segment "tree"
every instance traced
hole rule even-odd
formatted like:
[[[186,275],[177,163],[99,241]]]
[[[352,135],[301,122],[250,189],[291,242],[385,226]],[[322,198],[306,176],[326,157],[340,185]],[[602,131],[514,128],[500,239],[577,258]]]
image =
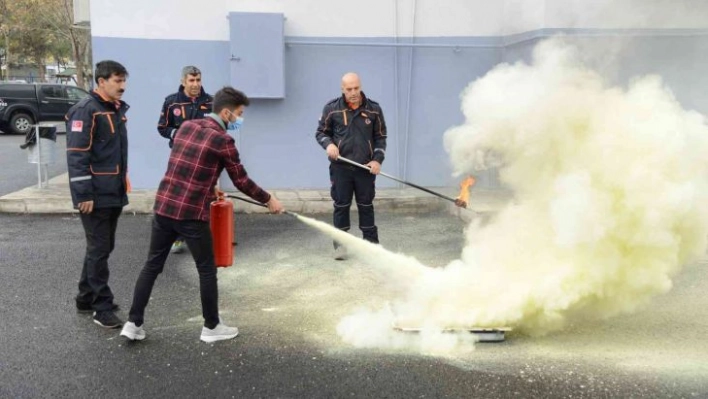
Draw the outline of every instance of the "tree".
[[[52,47],[50,50],[50,54],[58,67],[66,67],[69,61],[73,59],[73,51],[70,44],[68,40],[58,40],[53,43]]]
[[[82,27],[77,27],[74,22],[73,5],[73,0],[30,0],[42,3],[43,12],[41,17],[47,25],[51,27],[56,36],[68,42],[76,68],[77,78],[77,83],[86,89],[90,88],[92,75],[91,71],[90,44],[90,31]]]
[[[38,12],[38,7],[44,1],[34,0],[24,0],[18,1],[16,0],[11,3],[12,10],[10,15],[13,21],[10,31],[12,35],[15,53],[22,54],[33,60],[38,69],[40,82],[45,79],[46,64],[46,60],[53,46],[56,41],[56,37],[41,16],[41,11]]]
[[[4,48],[6,55],[6,63],[9,68],[14,58],[15,62],[20,62],[24,58],[32,59],[39,68],[39,78],[43,80],[45,68],[44,63],[54,38],[51,33],[38,17],[37,8],[40,2],[36,0],[3,0],[0,6],[2,8],[1,29],[4,40]],[[7,53],[12,54],[10,58]]]
[[[90,34],[87,29],[74,26],[73,0],[0,0],[0,30],[5,36],[10,51],[18,61],[21,57],[32,59],[39,68],[40,79],[44,79],[47,58],[51,55],[58,62],[68,57],[75,63],[77,76],[77,83],[85,88],[89,88],[91,84]]]
[[[4,79],[7,77],[2,75],[2,66],[8,64],[9,50],[9,41],[7,27],[9,14],[8,5],[7,7],[8,0],[0,0],[0,37],[0,47],[2,50],[0,60],[0,79]]]

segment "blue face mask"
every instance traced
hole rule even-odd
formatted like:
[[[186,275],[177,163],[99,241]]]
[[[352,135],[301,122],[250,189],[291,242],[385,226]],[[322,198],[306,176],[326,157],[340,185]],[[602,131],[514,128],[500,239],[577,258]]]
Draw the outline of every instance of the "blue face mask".
[[[229,121],[227,125],[227,130],[234,131],[239,131],[243,123],[244,119],[243,117],[237,117],[235,121]]]

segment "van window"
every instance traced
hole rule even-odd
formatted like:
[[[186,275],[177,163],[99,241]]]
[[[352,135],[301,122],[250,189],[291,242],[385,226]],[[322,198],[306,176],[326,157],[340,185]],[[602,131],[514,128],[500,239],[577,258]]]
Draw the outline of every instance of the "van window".
[[[90,95],[86,92],[82,90],[75,87],[67,86],[66,89],[67,93],[67,97],[71,100],[80,100]]]
[[[65,97],[63,88],[59,86],[42,86],[41,89],[42,93],[45,97],[58,98],[63,98]]]
[[[0,97],[12,98],[27,99],[31,99],[35,98],[35,86],[30,84],[12,84],[0,83]]]

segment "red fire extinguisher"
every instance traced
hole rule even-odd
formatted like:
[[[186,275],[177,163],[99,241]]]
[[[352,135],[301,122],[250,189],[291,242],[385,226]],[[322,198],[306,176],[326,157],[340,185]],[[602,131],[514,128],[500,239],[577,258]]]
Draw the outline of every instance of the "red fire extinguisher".
[[[210,227],[212,235],[214,258],[217,267],[227,267],[233,265],[233,240],[234,236],[233,223],[233,205],[231,201],[225,199],[222,195],[215,201],[211,202],[210,211]]]

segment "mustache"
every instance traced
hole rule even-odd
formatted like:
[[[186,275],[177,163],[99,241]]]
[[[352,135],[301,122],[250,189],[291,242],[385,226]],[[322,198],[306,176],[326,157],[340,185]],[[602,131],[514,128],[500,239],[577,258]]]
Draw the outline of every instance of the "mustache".
[[[120,94],[122,94],[126,91],[123,89],[119,89],[118,92]]]

